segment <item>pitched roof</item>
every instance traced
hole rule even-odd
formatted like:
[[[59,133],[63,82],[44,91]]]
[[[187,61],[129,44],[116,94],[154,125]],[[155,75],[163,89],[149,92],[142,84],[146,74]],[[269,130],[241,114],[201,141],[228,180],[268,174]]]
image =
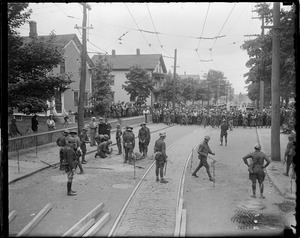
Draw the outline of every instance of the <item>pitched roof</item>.
[[[59,48],[63,49],[72,39],[78,48],[81,53],[82,49],[82,45],[78,38],[76,34],[64,34],[62,35],[55,35],[55,36],[52,40],[52,44],[53,44]],[[90,67],[94,67],[94,64],[90,57],[89,57],[87,53],[87,62]],[[38,38],[43,38],[45,41],[50,40],[51,35],[46,35],[44,36],[38,36]],[[23,42],[26,43],[30,42],[31,38],[29,37],[21,37],[23,38]]]
[[[161,54],[142,54],[138,55],[103,55],[105,56],[99,55],[95,55],[91,58],[95,65],[97,61],[100,57],[103,57],[110,64],[111,64],[113,69],[116,70],[127,70],[132,66],[138,65],[142,68],[149,70],[154,70],[156,67],[158,62],[160,62],[164,73],[167,73],[166,67],[163,58]]]

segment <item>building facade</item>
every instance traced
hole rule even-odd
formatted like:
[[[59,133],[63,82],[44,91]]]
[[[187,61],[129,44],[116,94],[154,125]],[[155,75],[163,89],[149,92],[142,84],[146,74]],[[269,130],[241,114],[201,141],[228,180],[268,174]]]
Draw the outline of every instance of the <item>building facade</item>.
[[[151,105],[158,100],[159,94],[159,88],[163,85],[165,80],[164,76],[167,72],[165,64],[163,58],[161,54],[148,54],[142,55],[138,48],[135,55],[117,55],[114,49],[111,55],[95,55],[91,58],[95,66],[97,62],[102,56],[106,62],[112,66],[112,71],[110,74],[114,83],[111,86],[113,93],[113,101],[116,102],[125,102],[125,103],[130,101],[130,97],[127,93],[122,87],[127,80],[126,75],[129,71],[131,66],[139,66],[144,69],[147,70],[150,76],[155,82],[154,89],[150,96],[147,100],[146,104]]]

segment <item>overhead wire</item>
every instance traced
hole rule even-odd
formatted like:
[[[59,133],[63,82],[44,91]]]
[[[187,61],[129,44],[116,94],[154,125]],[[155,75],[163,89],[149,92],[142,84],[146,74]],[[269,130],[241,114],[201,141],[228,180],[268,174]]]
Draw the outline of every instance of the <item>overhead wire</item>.
[[[125,5],[132,18],[140,32],[142,36],[147,43],[149,47],[156,51],[147,40],[142,32],[142,31],[139,27],[135,19],[127,5],[125,1],[124,3]]]
[[[153,20],[152,15],[149,8],[147,3],[146,2],[147,9],[150,16],[151,21],[156,34],[155,34],[157,38],[161,48],[168,54],[169,54],[168,51],[167,53],[165,49],[164,49],[162,44],[158,36],[156,28]]]

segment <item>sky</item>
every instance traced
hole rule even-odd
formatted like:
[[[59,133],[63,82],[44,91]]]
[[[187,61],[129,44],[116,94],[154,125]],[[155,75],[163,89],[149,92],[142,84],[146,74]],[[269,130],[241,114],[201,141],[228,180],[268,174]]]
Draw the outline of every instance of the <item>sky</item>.
[[[248,35],[261,34],[261,20],[255,18],[259,16],[254,12],[256,3],[250,2],[237,2],[233,3],[221,2],[204,2],[136,3],[117,2],[107,3],[102,3],[91,2],[87,17],[87,26],[93,28],[87,30],[87,50],[90,57],[96,54],[106,54],[111,55],[114,49],[117,55],[136,54],[136,49],[140,49],[140,54],[162,54],[168,72],[174,72],[174,59],[175,49],[177,49],[176,74],[199,75],[202,80],[204,74],[211,70],[222,71],[234,89],[236,94],[247,93],[244,74],[250,71],[245,65],[249,58],[246,51],[241,49],[241,45],[247,40],[256,38]],[[39,36],[48,35],[53,31],[56,35],[65,34],[76,34],[82,41],[82,30],[75,27],[82,27],[83,7],[78,3],[29,3],[28,9],[32,9],[30,20],[37,21],[37,32]],[[29,24],[25,24],[17,30],[23,36],[29,36]]]

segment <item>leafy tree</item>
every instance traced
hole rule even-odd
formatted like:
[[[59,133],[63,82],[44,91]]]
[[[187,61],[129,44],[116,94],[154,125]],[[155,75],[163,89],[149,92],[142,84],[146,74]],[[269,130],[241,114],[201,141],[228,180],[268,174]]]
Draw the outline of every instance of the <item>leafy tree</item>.
[[[150,95],[153,89],[154,85],[154,83],[152,79],[147,70],[141,68],[141,67],[137,65],[130,67],[129,73],[126,73],[126,78],[128,79],[122,87],[125,91],[127,91],[130,96],[130,101],[135,101],[136,105],[141,105],[145,104],[147,99]]]
[[[112,80],[110,74],[112,70],[112,66],[106,62],[103,58],[99,58],[99,59],[96,63],[95,68],[92,72],[92,83],[93,91],[91,96],[91,100],[94,107],[94,111],[97,112],[101,114],[104,112],[108,111],[108,106],[112,101],[112,93],[111,86]]]
[[[62,50],[53,44],[54,34],[51,34],[48,38],[36,37],[25,40],[25,38],[21,38],[15,29],[25,23],[28,18],[29,18],[31,11],[23,12],[28,6],[28,3],[8,3],[8,37],[9,41],[8,48],[8,104],[10,109],[16,109],[20,112],[27,114],[49,111],[47,100],[52,100],[57,91],[65,91],[71,82],[71,76],[66,74],[62,75],[56,75],[52,73],[53,68],[60,64],[63,59]]]
[[[255,87],[258,92],[258,87],[250,86],[262,80],[264,81],[264,92],[266,105],[270,105],[271,101],[271,85],[272,63],[272,35],[273,31],[272,29],[264,36],[260,36],[252,40],[247,41],[240,47],[248,52],[249,58],[246,64],[250,71],[243,75],[246,79],[245,82],[250,85],[247,86],[250,100],[259,100],[259,93],[254,93]],[[280,34],[280,52],[281,50],[280,59],[280,96],[284,98],[287,106],[290,97],[295,97],[295,46],[296,42],[294,41],[295,27],[295,5],[293,5],[290,11],[281,10],[281,18],[280,20],[281,24],[284,28]],[[272,23],[272,15],[268,4],[257,4],[256,7],[260,17],[264,15],[267,23]]]

